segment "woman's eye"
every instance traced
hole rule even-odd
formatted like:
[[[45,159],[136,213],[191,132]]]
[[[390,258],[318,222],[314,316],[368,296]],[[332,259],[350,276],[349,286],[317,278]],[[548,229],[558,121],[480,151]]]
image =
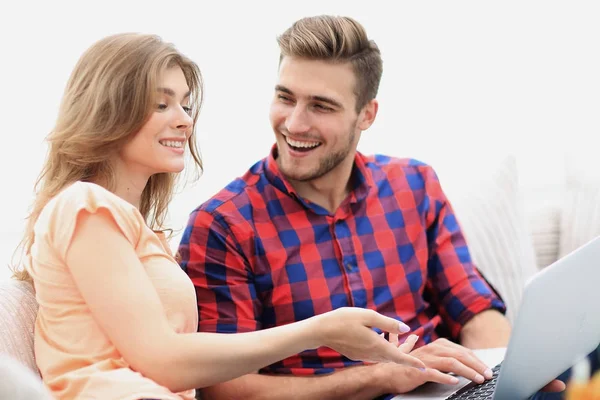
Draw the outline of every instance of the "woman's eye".
[[[182,107],[185,112],[189,115],[193,114],[192,113],[192,107],[186,106],[184,106]]]
[[[167,109],[167,105],[162,103],[160,104],[158,104],[157,107],[158,110],[163,110]]]

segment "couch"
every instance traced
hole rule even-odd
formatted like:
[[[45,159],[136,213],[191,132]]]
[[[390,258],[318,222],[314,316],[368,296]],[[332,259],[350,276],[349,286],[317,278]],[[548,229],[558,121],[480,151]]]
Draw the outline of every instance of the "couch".
[[[516,157],[508,156],[483,168],[475,168],[470,164],[438,168],[432,163],[441,180],[442,185],[453,205],[459,221],[462,226],[474,260],[481,271],[503,297],[508,305],[508,319],[514,320],[525,283],[533,274],[600,234],[600,184],[592,178],[582,176],[575,171],[567,174],[565,180],[549,187],[526,188],[520,185]],[[38,374],[34,359],[32,334],[37,307],[32,287],[27,283],[4,279],[0,284],[0,354],[8,355]]]

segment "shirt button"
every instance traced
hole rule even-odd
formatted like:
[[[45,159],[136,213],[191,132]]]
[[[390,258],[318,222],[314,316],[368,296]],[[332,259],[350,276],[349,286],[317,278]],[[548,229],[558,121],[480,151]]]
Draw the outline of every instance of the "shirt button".
[[[348,271],[351,271],[353,268],[352,264],[350,263],[346,263],[346,267]]]

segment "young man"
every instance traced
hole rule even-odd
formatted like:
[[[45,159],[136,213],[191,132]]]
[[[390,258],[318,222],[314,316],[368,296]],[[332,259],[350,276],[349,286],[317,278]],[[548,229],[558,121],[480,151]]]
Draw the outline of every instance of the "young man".
[[[201,331],[226,333],[251,331],[287,324],[343,306],[367,307],[406,322],[419,337],[418,348],[411,353],[428,365],[426,371],[389,364],[358,364],[325,347],[293,356],[256,373],[204,390],[206,398],[369,399],[389,393],[407,392],[427,381],[450,383],[455,379],[444,372],[451,372],[482,383],[492,373],[468,348],[507,346],[510,330],[503,303],[472,264],[467,246],[452,210],[431,167],[415,160],[363,155],[356,151],[362,132],[370,127],[379,111],[376,96],[382,72],[382,61],[376,44],[368,39],[363,27],[351,18],[323,16],[299,20],[278,39],[281,51],[279,74],[269,117],[277,140],[270,154],[192,213],[180,247],[182,266],[196,285]]]

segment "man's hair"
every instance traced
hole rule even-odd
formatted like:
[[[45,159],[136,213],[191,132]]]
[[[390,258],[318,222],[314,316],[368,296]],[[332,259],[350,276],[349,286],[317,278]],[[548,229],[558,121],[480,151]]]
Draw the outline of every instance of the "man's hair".
[[[369,39],[363,26],[352,18],[324,15],[304,18],[297,21],[281,35],[277,38],[281,53],[280,62],[285,56],[314,60],[320,60],[335,63],[343,63],[350,62],[356,78],[356,86],[354,90],[356,97],[356,111],[360,112],[365,104],[376,97],[382,73],[382,61],[379,49],[375,42]]]

